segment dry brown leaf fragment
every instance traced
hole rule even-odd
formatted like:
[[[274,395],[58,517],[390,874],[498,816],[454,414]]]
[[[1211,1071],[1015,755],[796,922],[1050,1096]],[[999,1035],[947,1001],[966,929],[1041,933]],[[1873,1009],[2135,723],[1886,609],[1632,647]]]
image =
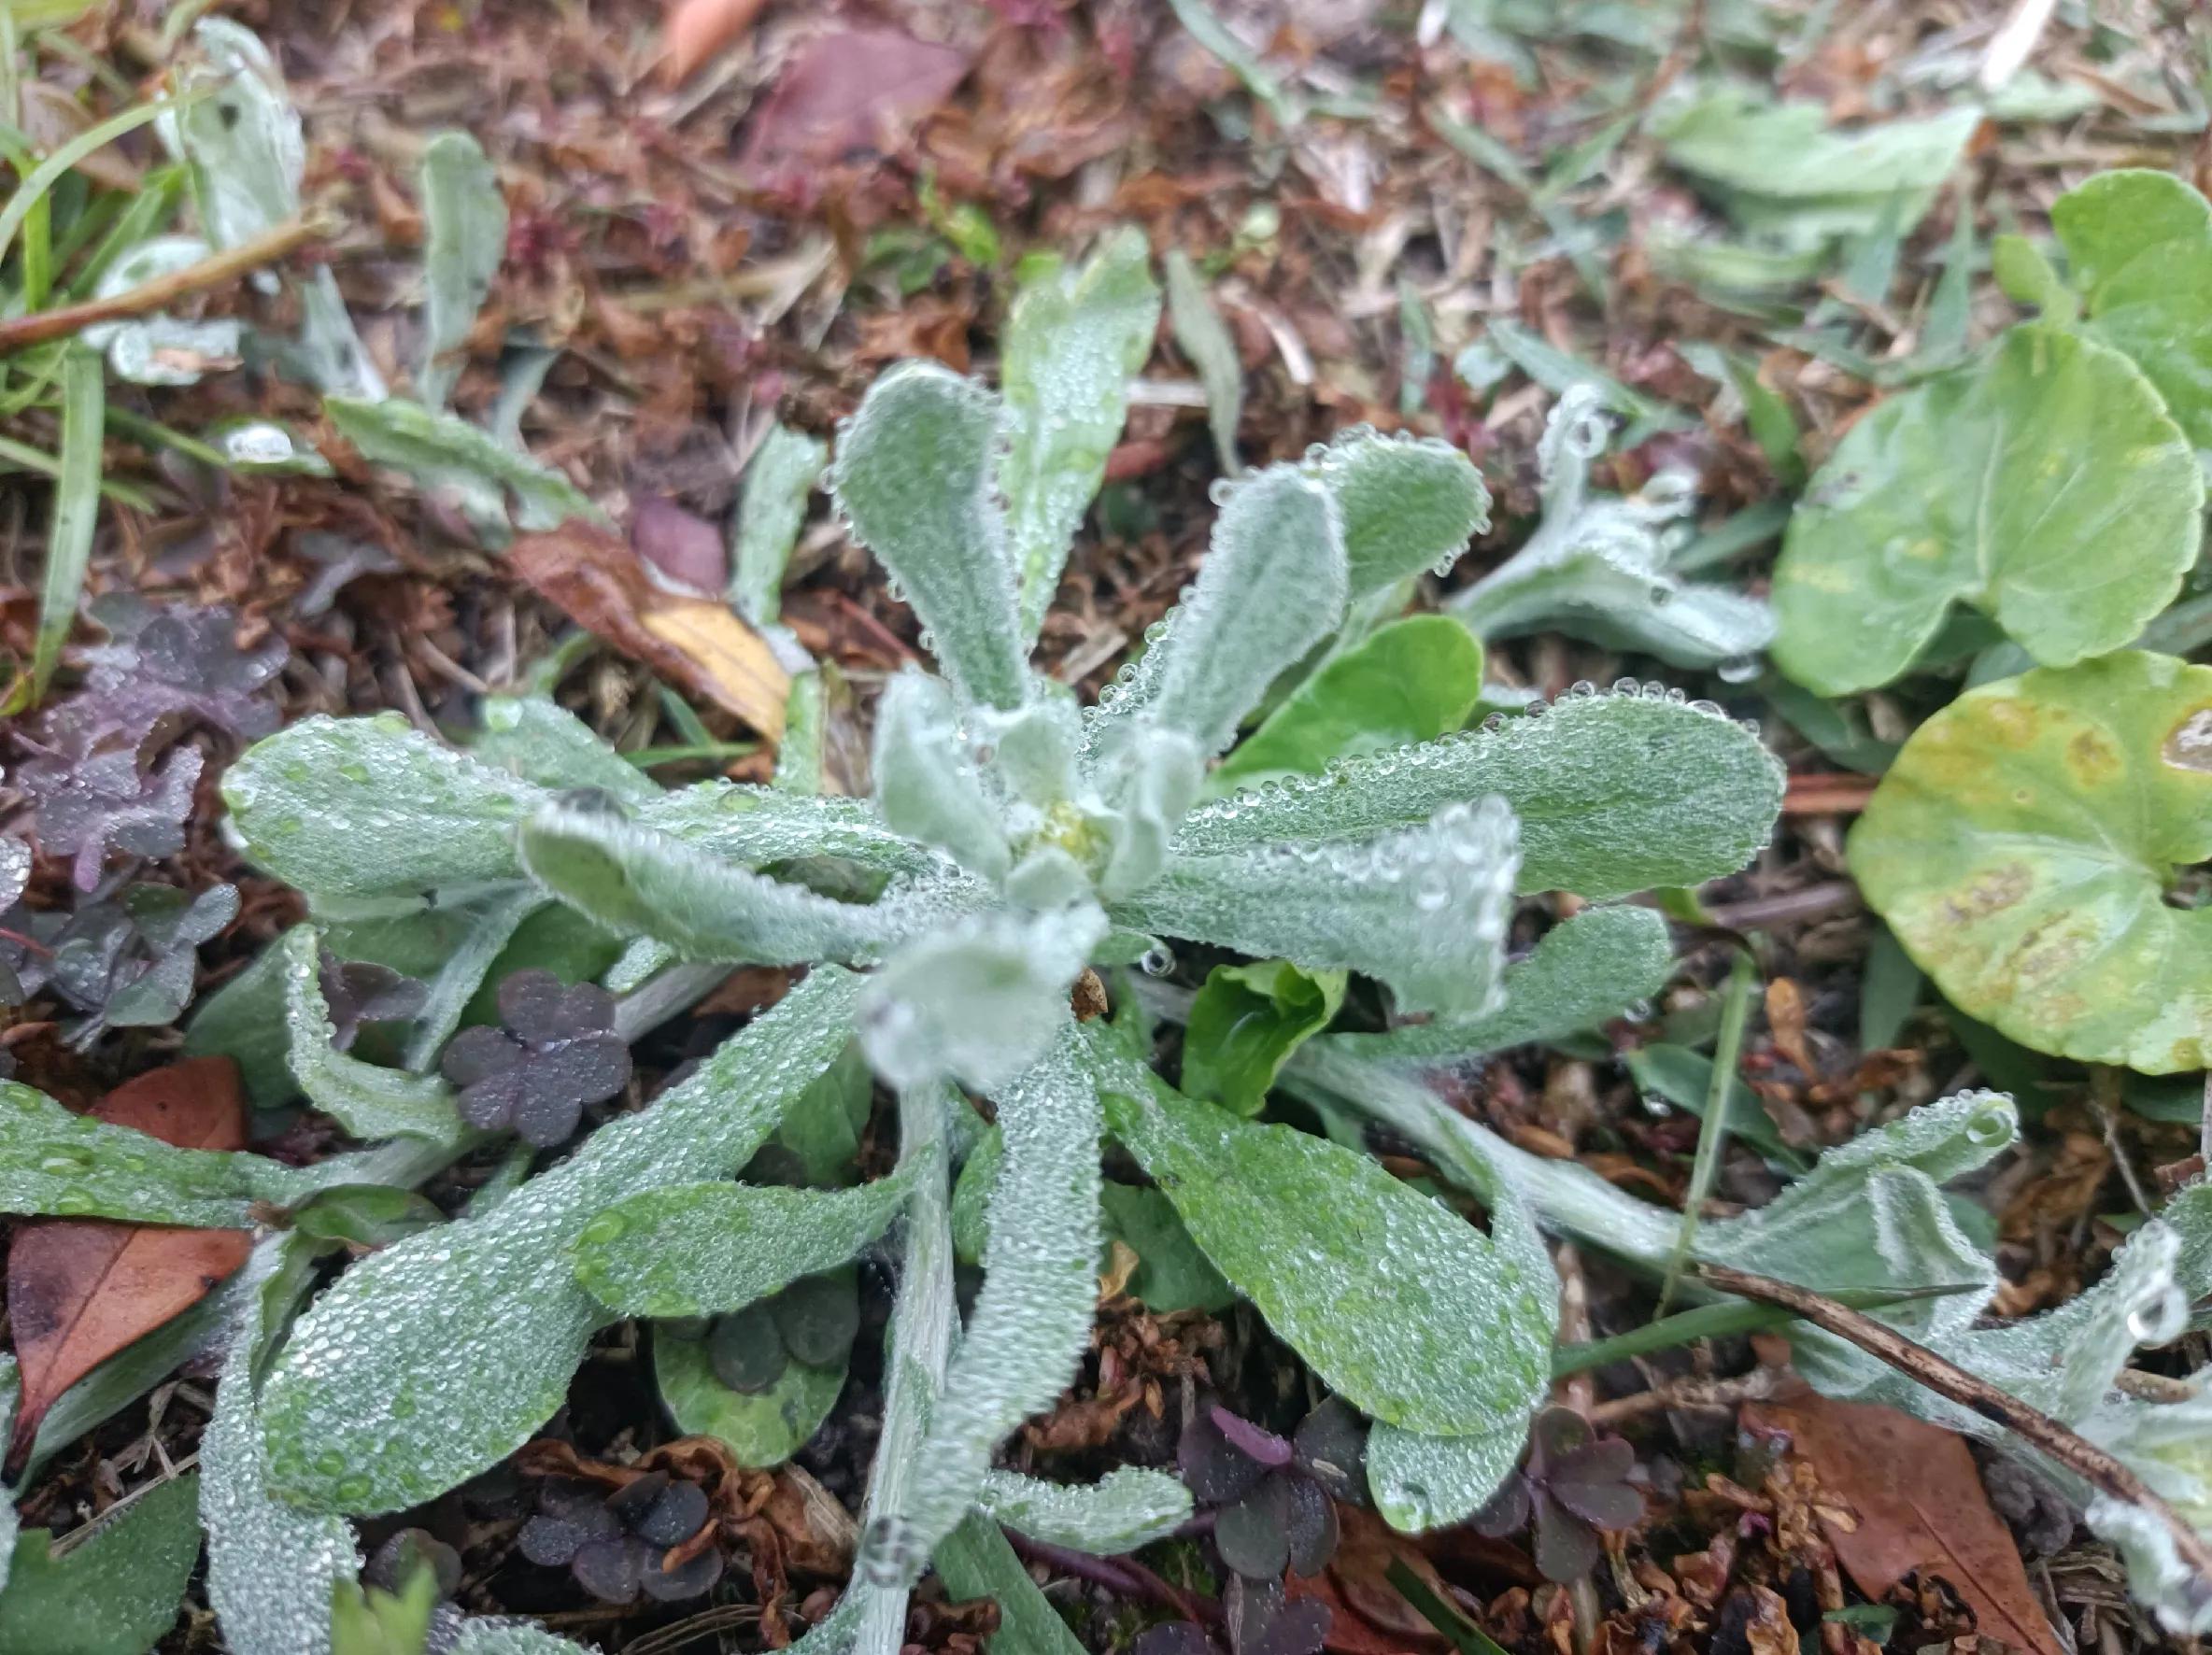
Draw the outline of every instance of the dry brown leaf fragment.
[[[2009,1530],[1991,1506],[1970,1450],[1961,1436],[1887,1407],[1845,1402],[1808,1393],[1790,1401],[1747,1405],[1746,1422],[1789,1433],[1792,1455],[1811,1464],[1825,1497],[1814,1508],[1823,1535],[1850,1580],[1872,1600],[1882,1601],[1907,1577],[1940,1577],[1957,1591],[1984,1634],[2036,1655],[2062,1655],[2062,1646],[2047,1621]],[[1832,1510],[1837,1501],[1856,1515],[1849,1527]]]
[[[846,28],[817,35],[800,48],[779,76],[752,127],[743,158],[748,165],[829,163],[870,149],[890,151],[929,113],[944,101],[970,71],[971,56],[957,48],[922,41],[893,28]]]

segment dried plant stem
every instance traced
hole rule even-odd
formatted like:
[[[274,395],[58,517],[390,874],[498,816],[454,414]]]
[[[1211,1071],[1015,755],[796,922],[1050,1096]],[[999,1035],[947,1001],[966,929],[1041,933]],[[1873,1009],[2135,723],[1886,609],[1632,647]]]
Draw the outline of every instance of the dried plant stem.
[[[0,355],[76,334],[89,326],[154,313],[190,294],[226,285],[242,276],[280,260],[310,243],[330,238],[339,228],[336,219],[320,213],[292,217],[252,238],[108,298],[52,308],[0,321]]]
[[[2166,1528],[2179,1558],[2186,1562],[2207,1590],[2212,1590],[2212,1545],[2129,1467],[2053,1419],[1889,1327],[1808,1289],[1727,1266],[1708,1264],[1695,1270],[1696,1278],[1706,1284],[1741,1297],[1779,1306],[1883,1361],[1928,1389],[2015,1433],[2107,1497],[2143,1509]]]

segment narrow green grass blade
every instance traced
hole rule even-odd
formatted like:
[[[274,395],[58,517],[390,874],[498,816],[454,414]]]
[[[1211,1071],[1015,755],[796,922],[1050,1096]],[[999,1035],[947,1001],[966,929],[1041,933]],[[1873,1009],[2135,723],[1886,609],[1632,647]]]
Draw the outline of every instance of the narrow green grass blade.
[[[31,172],[12,197],[0,209],[0,257],[4,257],[34,208],[76,164],[119,137],[149,122],[166,111],[180,108],[187,100],[178,99],[136,106],[85,130],[59,147]]]
[[[1669,1303],[1695,1238],[1701,1211],[1716,1180],[1726,1140],[1729,1082],[1736,1074],[1749,1014],[1751,987],[1758,970],[1750,954],[1738,952],[1728,979],[1714,1054],[1713,1083],[1701,1128],[1680,1229],[1665,1279],[1659,1304],[1662,1314]]]
[[[75,348],[64,361],[62,374],[63,417],[58,474],[55,485],[32,675],[31,700],[35,703],[49,684],[75,615],[97,519],[105,409],[105,384],[102,357],[88,348]]]

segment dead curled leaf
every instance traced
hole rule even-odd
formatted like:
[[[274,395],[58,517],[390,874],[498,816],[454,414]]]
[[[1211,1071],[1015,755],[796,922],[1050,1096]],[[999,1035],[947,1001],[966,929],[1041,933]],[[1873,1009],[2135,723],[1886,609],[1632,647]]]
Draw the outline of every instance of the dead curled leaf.
[[[521,578],[579,623],[664,677],[737,715],[773,743],[781,739],[790,678],[767,644],[723,601],[664,591],[655,586],[628,544],[609,530],[574,520],[554,530],[518,537],[508,551],[508,564]]]
[[[887,151],[944,100],[969,73],[971,57],[957,48],[922,41],[892,28],[848,28],[820,35],[803,44],[783,69],[753,124],[743,157],[748,165],[829,163],[871,148]]]
[[[67,1388],[112,1355],[189,1308],[245,1264],[251,1239],[247,1232],[135,1224],[100,1220],[42,1219],[20,1224],[8,1251],[7,1285],[10,1326],[22,1380],[21,1404],[7,1457],[21,1463],[44,1415]],[[232,1152],[245,1148],[246,1105],[235,1063],[228,1057],[191,1058],[148,1073],[116,1089],[89,1111],[92,1118],[143,1132],[178,1147]]]
[[[1858,1589],[1879,1603],[1909,1577],[1941,1577],[1971,1611],[1981,1634],[2036,1655],[2062,1655],[2008,1529],[1991,1506],[1970,1450],[1959,1436],[1882,1407],[1837,1401],[1808,1393],[1787,1401],[1747,1405],[1741,1416],[1748,1426],[1787,1433],[1793,1455],[1811,1464],[1822,1494],[1815,1508],[1822,1534]]]

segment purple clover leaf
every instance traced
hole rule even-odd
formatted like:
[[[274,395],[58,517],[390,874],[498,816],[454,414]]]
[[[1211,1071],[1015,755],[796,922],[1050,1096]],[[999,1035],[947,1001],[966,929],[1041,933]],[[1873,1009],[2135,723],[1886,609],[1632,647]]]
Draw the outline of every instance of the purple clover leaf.
[[[1634,1448],[1618,1437],[1599,1437],[1587,1420],[1573,1408],[1553,1406],[1538,1413],[1532,1428],[1526,1460],[1472,1521],[1479,1533],[1498,1538],[1533,1525],[1533,1555],[1538,1570],[1549,1579],[1564,1584],[1581,1577],[1595,1566],[1602,1551],[1601,1531],[1632,1528],[1645,1513],[1641,1492],[1627,1480],[1635,1466]]]
[[[190,1002],[197,974],[197,947],[218,935],[236,917],[240,899],[234,887],[220,884],[192,896],[170,886],[137,883],[85,905],[52,932],[45,982],[68,1005],[91,1014],[70,1033],[71,1043],[82,1047],[109,1026],[157,1026],[173,1023]]]
[[[1279,1581],[1286,1568],[1301,1576],[1317,1575],[1334,1554],[1340,1535],[1334,1501],[1357,1496],[1364,1464],[1365,1426],[1354,1409],[1332,1397],[1302,1421],[1294,1438],[1284,1438],[1216,1405],[1201,1409],[1183,1435],[1178,1452],[1179,1470],[1197,1499],[1217,1506],[1212,1539],[1223,1563],[1234,1575],[1250,1581]]]
[[[502,983],[497,998],[503,1027],[482,1026],[461,1031],[446,1049],[441,1068],[447,1079],[460,1089],[459,1110],[466,1123],[482,1130],[514,1129],[525,1141],[542,1148],[559,1144],[574,1134],[585,1107],[617,1096],[631,1079],[631,1060],[626,1042],[614,1030],[614,997],[595,983],[564,986],[551,972],[533,969],[512,973]]]
[[[696,1537],[710,1515],[709,1498],[696,1484],[673,1480],[666,1472],[652,1472],[609,1495],[593,1484],[573,1479],[551,1479],[540,1489],[539,1512],[522,1529],[518,1548],[528,1560],[543,1566],[568,1567],[581,1586],[598,1599],[614,1604],[632,1603],[641,1591],[657,1602],[697,1598],[713,1587],[722,1573],[723,1557],[713,1545],[668,1568],[668,1553]]]
[[[158,767],[142,767],[135,747],[118,748],[77,759],[57,751],[22,765],[19,779],[36,802],[36,828],[41,845],[48,854],[73,857],[72,875],[78,889],[89,892],[98,886],[105,863],[111,852],[152,859],[181,851],[204,758],[196,749],[180,745]]]
[[[374,963],[342,961],[326,952],[321,955],[319,968],[319,983],[333,1028],[332,1046],[340,1053],[351,1049],[363,1024],[405,1021],[418,1015],[426,1000],[426,985],[390,968]]]

